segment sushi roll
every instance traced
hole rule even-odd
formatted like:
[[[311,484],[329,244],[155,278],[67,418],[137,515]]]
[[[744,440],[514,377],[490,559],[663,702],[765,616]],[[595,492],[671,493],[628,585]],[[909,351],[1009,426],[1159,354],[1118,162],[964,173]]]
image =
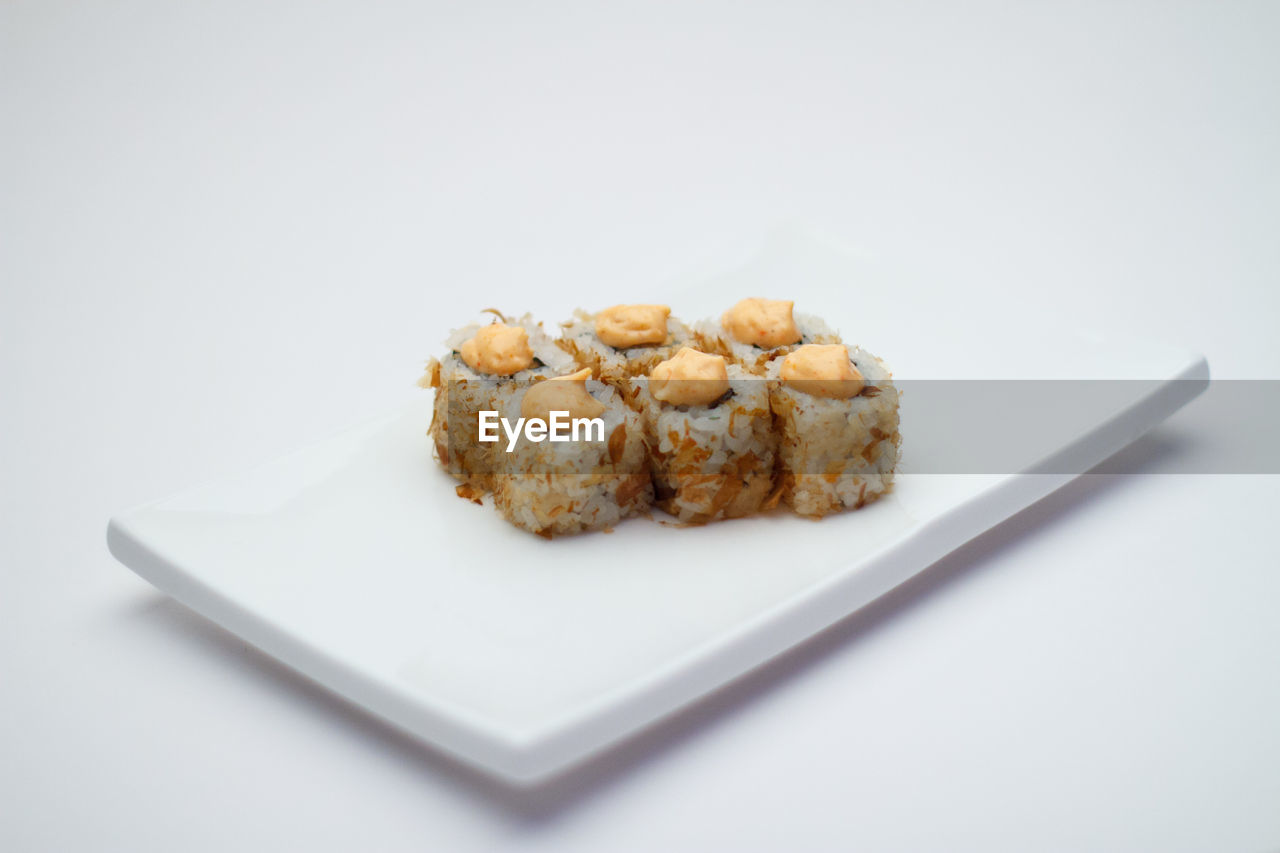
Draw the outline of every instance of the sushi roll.
[[[640,388],[640,400],[648,431],[656,504],[682,522],[695,523],[746,516],[770,505],[777,440],[773,431],[767,383],[719,355],[701,352],[685,347],[672,358],[656,365]]]
[[[722,355],[756,375],[765,375],[770,362],[805,344],[832,344],[840,342],[839,336],[820,319],[812,315],[793,314],[794,301],[747,298],[740,301],[722,315],[719,321],[704,321],[696,326],[697,343],[706,351]]]
[[[670,308],[664,305],[624,304],[609,307],[593,315],[579,309],[569,322],[562,324],[563,332],[558,344],[574,358],[579,367],[588,367],[604,381],[619,385],[624,392],[633,386],[623,380],[646,375],[657,364],[669,358],[690,339],[690,331],[682,322],[670,316]]]
[[[584,368],[574,373],[526,385],[512,401],[522,418],[552,424],[552,412],[572,425],[569,441],[533,440],[527,430],[497,452],[494,505],[508,522],[544,537],[610,528],[624,518],[647,511],[653,496],[640,414],[626,405],[616,389],[590,378],[591,370]],[[598,429],[588,422],[594,419],[602,422]],[[575,435],[580,424],[586,429]]]
[[[495,321],[487,325],[475,324],[453,331],[445,342],[450,351],[442,360],[431,359],[418,385],[436,390],[432,419],[428,432],[433,441],[436,457],[451,475],[463,483],[456,489],[460,496],[476,499],[491,488],[494,444],[479,442],[479,412],[486,410],[504,411],[514,391],[535,378],[557,376],[572,366],[572,361],[528,314],[512,321],[495,311]]]
[[[802,346],[769,364],[771,406],[778,426],[779,487],[782,501],[800,515],[817,518],[874,501],[891,488],[900,445],[898,405],[899,395],[883,362],[858,348],[839,344]]]

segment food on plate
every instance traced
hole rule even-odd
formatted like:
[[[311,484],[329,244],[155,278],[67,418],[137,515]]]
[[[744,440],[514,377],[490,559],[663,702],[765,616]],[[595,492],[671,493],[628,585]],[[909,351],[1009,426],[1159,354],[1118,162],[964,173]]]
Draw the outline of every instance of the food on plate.
[[[739,301],[718,319],[687,327],[663,304],[620,304],[589,314],[579,309],[554,341],[528,314],[512,320],[493,310],[495,320],[458,329],[447,338],[448,355],[430,362],[421,384],[437,391],[429,431],[438,460],[459,482],[456,493],[479,503],[491,491],[493,506],[514,526],[547,537],[611,528],[656,506],[682,524],[695,525],[752,515],[782,506],[810,519],[864,506],[890,491],[899,454],[898,392],[883,361],[845,342],[818,317],[794,313],[792,301],[750,298]]]
[[[558,343],[580,367],[591,367],[601,379],[634,389],[634,385],[622,384],[622,379],[646,375],[656,364],[669,358],[691,338],[686,325],[672,316],[668,306],[649,304],[619,304],[592,314],[577,310],[570,321],[562,324],[562,335]]]
[[[761,510],[773,491],[773,471],[777,440],[773,431],[767,384],[736,364],[728,364],[724,356],[684,348],[671,359],[655,366],[639,398],[650,440],[651,463],[657,505],[682,522],[695,523],[746,516]]]
[[[460,496],[476,498],[491,488],[495,453],[493,444],[478,441],[478,414],[485,410],[504,411],[509,404],[509,396],[533,379],[558,375],[573,365],[571,360],[529,315],[512,320],[493,310],[494,319],[491,323],[470,325],[453,331],[444,343],[449,351],[441,360],[431,359],[419,384],[437,390],[429,430],[439,462],[462,484],[456,488]]]
[[[858,508],[882,495],[891,487],[899,446],[898,390],[892,385],[889,372],[880,360],[856,347],[834,344],[801,346],[769,365],[772,410],[775,414],[779,439],[779,488],[782,501],[800,515],[818,518],[847,508]]]
[[[653,497],[644,438],[644,429],[640,414],[625,404],[615,388],[590,378],[591,370],[586,368],[564,376],[531,382],[512,399],[526,422],[536,419],[551,425],[557,413],[571,424],[566,430],[571,440],[538,440],[525,432],[515,439],[494,479],[494,505],[511,524],[546,537],[583,531],[609,529],[624,518],[647,511]],[[575,438],[572,427],[583,423],[584,429]],[[597,429],[591,422],[597,419],[601,422]]]
[[[797,345],[840,343],[839,337],[820,319],[814,316],[794,313],[794,302],[790,300],[775,300],[751,297],[741,300],[725,312],[718,321],[705,321],[696,325],[695,334],[698,344],[703,350],[724,355],[754,374],[763,375],[771,361],[792,351]]]

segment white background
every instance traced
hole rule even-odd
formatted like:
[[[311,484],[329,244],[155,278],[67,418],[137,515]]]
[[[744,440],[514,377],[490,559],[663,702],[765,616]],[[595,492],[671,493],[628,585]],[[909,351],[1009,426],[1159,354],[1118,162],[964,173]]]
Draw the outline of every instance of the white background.
[[[182,849],[980,849],[1274,850],[1280,847],[1280,550],[1275,531],[1280,477],[1170,474],[1180,455],[1229,439],[1232,424],[1188,409],[1125,453],[1141,475],[1086,477],[949,557],[923,577],[756,674],[550,787],[523,793],[498,786],[401,737],[156,593],[107,556],[102,535],[110,513],[276,455],[406,400],[420,366],[457,316],[488,305],[592,305],[688,268],[705,248],[765,222],[802,218],[857,243],[900,272],[900,311],[978,335],[1080,326],[1160,338],[1205,351],[1217,377],[1280,377],[1280,3],[1215,3],[429,4],[55,2],[0,5],[0,554],[0,849]]]

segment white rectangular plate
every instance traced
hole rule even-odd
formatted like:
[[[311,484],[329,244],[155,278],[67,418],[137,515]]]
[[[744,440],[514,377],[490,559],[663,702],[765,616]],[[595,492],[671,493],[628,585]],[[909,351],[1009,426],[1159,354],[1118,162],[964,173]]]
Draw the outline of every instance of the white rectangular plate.
[[[686,529],[633,519],[613,532],[545,541],[509,526],[491,509],[456,498],[452,482],[431,463],[425,433],[430,399],[254,470],[119,515],[109,522],[108,544],[115,557],[166,593],[331,689],[438,747],[510,781],[531,782],[547,777],[740,675],[890,590],[958,546],[1069,481],[1071,474],[955,475],[912,473],[913,429],[909,393],[903,399],[904,473],[891,496],[862,510],[814,522],[780,514]],[[1115,452],[1194,397],[1207,382],[1208,367],[1200,356],[1151,346],[1038,338],[1018,351],[1023,376],[1084,376],[1159,380],[1125,386],[1065,433],[1046,436],[1043,455],[1060,463],[1050,470],[1084,470]],[[746,294],[789,292],[848,334],[851,321],[867,317],[869,299],[849,289],[849,281],[869,282],[866,262],[793,233],[774,240],[752,259],[673,300],[683,317],[706,315]],[[907,324],[886,322],[869,348],[912,376],[956,376],[951,343],[917,336]],[[990,342],[992,354],[1010,344]]]

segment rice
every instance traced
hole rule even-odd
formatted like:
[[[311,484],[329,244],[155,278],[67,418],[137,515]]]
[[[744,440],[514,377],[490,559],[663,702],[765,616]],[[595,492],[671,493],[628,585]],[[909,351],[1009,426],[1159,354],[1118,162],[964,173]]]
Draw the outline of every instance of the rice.
[[[492,488],[495,444],[479,442],[478,437],[478,413],[485,410],[506,411],[511,394],[535,378],[561,375],[573,362],[527,313],[512,321],[493,311],[498,320],[525,328],[535,360],[529,368],[507,376],[488,375],[474,370],[460,356],[462,344],[475,336],[483,324],[474,324],[454,330],[444,342],[450,353],[440,360],[431,359],[419,385],[436,389],[432,420],[428,430],[438,460],[454,478],[462,481],[457,493],[465,497],[475,498]]]
[[[639,380],[639,399],[649,437],[656,504],[681,522],[699,524],[718,519],[742,517],[764,509],[773,492],[773,475],[777,438],[773,433],[767,383],[736,364],[728,366],[729,390],[722,398],[707,405],[674,406],[653,398],[648,381]]]
[[[860,395],[845,400],[816,396],[786,384],[779,379],[782,358],[768,364],[771,403],[779,435],[779,485],[782,501],[800,515],[818,518],[847,508],[858,508],[878,498],[891,489],[901,441],[898,410],[899,394],[883,361],[852,345],[848,349],[850,360],[866,381]]]

